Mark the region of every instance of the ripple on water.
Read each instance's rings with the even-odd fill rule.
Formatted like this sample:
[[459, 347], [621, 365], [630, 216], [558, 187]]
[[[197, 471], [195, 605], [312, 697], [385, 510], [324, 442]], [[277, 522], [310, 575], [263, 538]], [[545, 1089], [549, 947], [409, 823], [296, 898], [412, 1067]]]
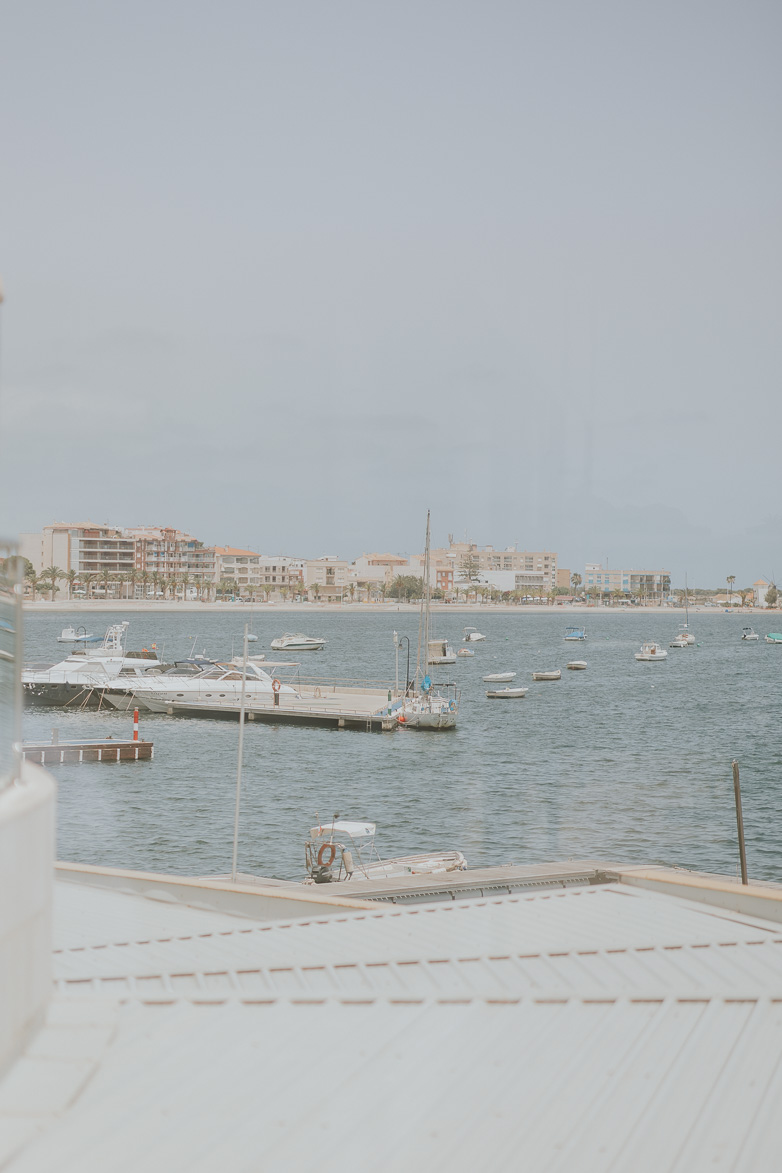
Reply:
[[[532, 683], [531, 672], [540, 666], [564, 668], [573, 651], [562, 639], [568, 616], [522, 612], [481, 614], [479, 625], [489, 639], [447, 671], [463, 687], [460, 725], [452, 734], [382, 734], [250, 725], [246, 726], [239, 867], [288, 879], [301, 877], [304, 836], [318, 814], [372, 818], [378, 825], [378, 846], [385, 855], [459, 846], [473, 865], [588, 857], [657, 862], [734, 873], [737, 859], [731, 761], [739, 759], [750, 871], [759, 878], [778, 879], [782, 854], [782, 754], [777, 730], [782, 649], [740, 642], [740, 616], [692, 614], [698, 647], [671, 653], [663, 664], [640, 664], [632, 657], [644, 638], [672, 635], [680, 617], [588, 613], [587, 672], [565, 672], [559, 683]], [[232, 723], [143, 715], [141, 732], [156, 742], [153, 762], [59, 766], [58, 854], [64, 859], [185, 874], [225, 872], [231, 861], [237, 729]], [[418, 622], [411, 614], [319, 614], [303, 625], [326, 635], [328, 648], [304, 661], [308, 674], [392, 679], [394, 668], [392, 629], [409, 634], [414, 649]], [[225, 656], [240, 645], [244, 613], [227, 608], [226, 613], [138, 615], [131, 618], [129, 647], [157, 642], [169, 659], [186, 654], [196, 633], [207, 654]], [[127, 734], [130, 723], [125, 713], [27, 711], [24, 736], [33, 740], [58, 727], [61, 739]], [[69, 615], [32, 613], [26, 620], [27, 656], [54, 659], [62, 652], [55, 640]], [[529, 690], [523, 701], [488, 701], [482, 677], [488, 664], [516, 671]], [[260, 651], [291, 622], [286, 615], [255, 615]], [[437, 631], [458, 642], [466, 617], [437, 616]]]

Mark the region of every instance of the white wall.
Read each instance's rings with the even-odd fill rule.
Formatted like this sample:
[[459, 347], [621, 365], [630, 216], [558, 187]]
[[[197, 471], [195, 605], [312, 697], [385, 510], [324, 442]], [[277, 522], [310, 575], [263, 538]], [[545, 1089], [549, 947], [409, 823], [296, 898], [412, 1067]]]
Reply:
[[0, 790], [0, 1075], [11, 1064], [41, 1024], [49, 998], [51, 981], [51, 920], [56, 788], [53, 778], [43, 769], [24, 763], [20, 781]]

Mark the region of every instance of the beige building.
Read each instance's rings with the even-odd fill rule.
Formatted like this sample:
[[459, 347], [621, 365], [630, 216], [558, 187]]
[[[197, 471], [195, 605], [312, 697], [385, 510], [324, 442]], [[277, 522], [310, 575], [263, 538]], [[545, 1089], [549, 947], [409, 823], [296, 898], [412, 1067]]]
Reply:
[[331, 556], [323, 556], [317, 559], [305, 560], [303, 567], [305, 588], [325, 601], [338, 601], [343, 597], [345, 590], [349, 588], [348, 571], [349, 565], [347, 561]]
[[363, 583], [380, 585], [384, 584], [389, 585], [398, 576], [410, 572], [410, 564], [407, 557], [388, 553], [364, 553], [349, 566], [349, 580], [356, 583]]
[[91, 523], [57, 523], [45, 527], [40, 534], [20, 534], [20, 553], [31, 562], [38, 575], [51, 566], [56, 566], [65, 573], [73, 571], [80, 575], [108, 573], [115, 575], [128, 573], [135, 568], [135, 542], [125, 532], [114, 527], [102, 526]]
[[[431, 549], [430, 554], [430, 585], [447, 591], [472, 581], [499, 573], [503, 575], [502, 582], [511, 581], [505, 576], [513, 574], [517, 589], [546, 593], [557, 585], [557, 554], [551, 551], [535, 551], [519, 550], [514, 546], [496, 550], [492, 545], [482, 547], [470, 542], [455, 542], [449, 537], [449, 547]], [[422, 574], [423, 556], [417, 555], [410, 558], [411, 573]]]

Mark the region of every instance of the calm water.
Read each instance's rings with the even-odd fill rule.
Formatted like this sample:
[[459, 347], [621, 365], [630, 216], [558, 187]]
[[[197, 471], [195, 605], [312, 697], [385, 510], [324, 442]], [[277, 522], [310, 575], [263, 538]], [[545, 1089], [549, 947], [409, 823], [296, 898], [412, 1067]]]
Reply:
[[[246, 733], [239, 869], [282, 878], [302, 878], [303, 838], [312, 823], [333, 813], [376, 821], [381, 855], [459, 847], [473, 866], [591, 857], [667, 864], [734, 873], [737, 866], [731, 759], [740, 761], [750, 875], [782, 880], [782, 748], [778, 734], [782, 647], [740, 642], [741, 617], [703, 612], [690, 616], [697, 647], [671, 651], [665, 663], [637, 663], [632, 656], [646, 637], [670, 641], [681, 616], [586, 613], [587, 644], [565, 643], [562, 637], [570, 616], [521, 612], [509, 614], [437, 615], [436, 632], [458, 642], [464, 622], [474, 623], [489, 637], [472, 658], [433, 672], [436, 680], [454, 679], [463, 688], [459, 728], [451, 733], [396, 732], [392, 734], [247, 725]], [[59, 766], [58, 852], [60, 859], [197, 875], [230, 869], [237, 732], [235, 723], [142, 714], [142, 735], [155, 741], [153, 762]], [[394, 679], [392, 628], [410, 636], [414, 651], [418, 619], [412, 614], [316, 613], [304, 626], [330, 640], [325, 650], [302, 658], [309, 675]], [[219, 658], [240, 647], [245, 615], [236, 608], [220, 614], [93, 616], [91, 630], [98, 634], [117, 619], [130, 618], [128, 647], [163, 646], [166, 659], [185, 656], [198, 635], [198, 649]], [[54, 725], [63, 739], [131, 735], [129, 714], [28, 709], [24, 736], [45, 739]], [[29, 614], [26, 620], [27, 658], [60, 659], [65, 650], [55, 639], [64, 625], [84, 623], [85, 615]], [[516, 682], [531, 686], [523, 701], [489, 701], [481, 677], [496, 670], [517, 670]], [[256, 653], [297, 619], [280, 614], [255, 618]], [[531, 671], [561, 667], [576, 657], [588, 660], [587, 672], [564, 672], [560, 683], [532, 683]], [[780, 623], [755, 616], [760, 636]]]

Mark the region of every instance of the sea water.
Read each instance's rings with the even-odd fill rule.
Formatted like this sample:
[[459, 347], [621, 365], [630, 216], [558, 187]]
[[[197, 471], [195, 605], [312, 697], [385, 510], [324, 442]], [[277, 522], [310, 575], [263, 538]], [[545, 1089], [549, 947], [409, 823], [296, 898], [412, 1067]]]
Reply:
[[[735, 874], [738, 858], [731, 762], [740, 762], [746, 842], [751, 877], [782, 880], [782, 747], [779, 734], [782, 646], [741, 642], [742, 616], [690, 612], [695, 647], [669, 650], [667, 661], [646, 664], [633, 659], [643, 639], [658, 639], [666, 648], [683, 615], [583, 611], [587, 642], [565, 642], [562, 635], [573, 618], [553, 608], [548, 612], [486, 610], [467, 615], [443, 609], [433, 619], [436, 632], [458, 646], [465, 622], [480, 628], [487, 642], [470, 645], [476, 656], [431, 670], [435, 681], [454, 681], [462, 691], [458, 726], [455, 731], [378, 733], [248, 723], [245, 730], [239, 853], [239, 870], [286, 879], [303, 878], [303, 843], [309, 827], [334, 815], [377, 822], [377, 845], [383, 856], [457, 848], [472, 866], [591, 858], [678, 866]], [[141, 737], [155, 741], [152, 762], [70, 764], [52, 767], [59, 783], [57, 856], [66, 861], [194, 875], [225, 873], [231, 864], [238, 729], [237, 722], [141, 713]], [[298, 654], [304, 675], [338, 679], [395, 680], [394, 629], [409, 637], [414, 661], [419, 621], [411, 611], [368, 613], [367, 612], [255, 613], [252, 653], [267, 652], [271, 640], [292, 626], [329, 640], [323, 652]], [[156, 647], [168, 662], [196, 650], [216, 659], [239, 653], [248, 609], [227, 603], [224, 613], [36, 613], [26, 615], [26, 659], [57, 661], [70, 650], [55, 640], [63, 626], [85, 622], [98, 634], [110, 623], [129, 618], [128, 648]], [[113, 711], [25, 710], [25, 739], [47, 739], [55, 726], [61, 740], [131, 735], [132, 714]], [[487, 700], [483, 675], [515, 670], [514, 685], [530, 686], [524, 700]], [[532, 671], [562, 668], [561, 682], [533, 683]], [[565, 671], [572, 658], [588, 661], [587, 671]], [[752, 617], [759, 631], [774, 630], [774, 620]], [[400, 679], [404, 681], [407, 651], [400, 649]]]

